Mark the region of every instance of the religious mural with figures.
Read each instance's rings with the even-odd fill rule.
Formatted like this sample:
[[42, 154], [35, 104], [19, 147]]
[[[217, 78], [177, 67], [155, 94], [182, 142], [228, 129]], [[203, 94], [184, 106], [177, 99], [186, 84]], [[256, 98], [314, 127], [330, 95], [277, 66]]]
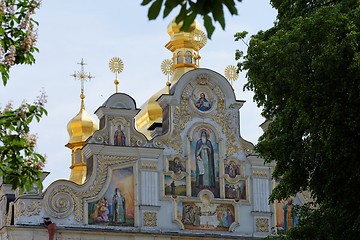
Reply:
[[177, 219], [183, 224], [185, 229], [203, 229], [215, 231], [227, 231], [231, 225], [235, 220], [235, 214], [233, 205], [229, 204], [212, 203], [205, 204], [201, 202], [178, 202], [177, 209]]
[[211, 128], [204, 126], [198, 126], [192, 133], [192, 140], [190, 144], [191, 154], [191, 163], [190, 167], [191, 171], [191, 190], [192, 196], [196, 197], [201, 190], [206, 189], [210, 190], [214, 194], [215, 198], [220, 196], [219, 178], [219, 161], [218, 146], [215, 134]]
[[132, 166], [127, 168], [112, 170], [112, 178], [109, 186], [106, 192], [98, 201], [88, 203], [88, 223], [98, 225], [113, 225], [134, 226], [134, 181], [133, 170]]

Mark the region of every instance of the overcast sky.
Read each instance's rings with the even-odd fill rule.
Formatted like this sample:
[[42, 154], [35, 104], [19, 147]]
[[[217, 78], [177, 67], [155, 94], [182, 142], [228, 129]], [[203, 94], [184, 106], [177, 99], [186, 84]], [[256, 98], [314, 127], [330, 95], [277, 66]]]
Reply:
[[[3, 108], [9, 100], [13, 101], [16, 108], [24, 99], [31, 103], [43, 88], [48, 96], [46, 107], [49, 116], [43, 118], [40, 123], [33, 124], [31, 133], [38, 133], [38, 152], [48, 155], [45, 170], [52, 172], [44, 182], [45, 186], [58, 179], [68, 179], [70, 175], [71, 150], [65, 147], [69, 140], [69, 136], [66, 128], [69, 121], [78, 113], [80, 106], [80, 82], [70, 76], [75, 71], [79, 71], [81, 66], [77, 64], [83, 58], [86, 63], [85, 70], [96, 77], [89, 82], [85, 82], [85, 104], [87, 112], [97, 119], [93, 113], [101, 105], [115, 92], [114, 75], [108, 68], [108, 63], [111, 58], [118, 57], [124, 61], [124, 70], [119, 76], [119, 91], [126, 93], [134, 98], [138, 108], [150, 97], [156, 92], [165, 86], [168, 77], [162, 74], [160, 66], [164, 59], [169, 59], [173, 56], [164, 46], [171, 39], [167, 33], [167, 25], [175, 17], [176, 11], [164, 20], [160, 18], [154, 21], [148, 21], [147, 16], [148, 7], [140, 6], [141, 0], [135, 1], [97, 0], [99, 1], [73, 0], [43, 1], [42, 6], [34, 17], [40, 23], [38, 31], [38, 42], [37, 46], [41, 51], [35, 55], [36, 63], [31, 66], [23, 65], [14, 67], [11, 71], [10, 79], [6, 87], [0, 86], [0, 104]], [[244, 0], [236, 5], [240, 14], [234, 17], [226, 16], [226, 28], [224, 32], [218, 24], [215, 33], [200, 52], [201, 56], [200, 67], [212, 69], [224, 75], [225, 66], [236, 65], [234, 54], [236, 49], [246, 50], [245, 44], [234, 41], [233, 34], [239, 31], [248, 31], [251, 35], [260, 30], [265, 30], [273, 26], [275, 19], [276, 13], [267, 0]], [[247, 100], [240, 112], [240, 131], [243, 138], [256, 144], [258, 138], [263, 131], [258, 127], [264, 120], [260, 115], [260, 110], [253, 101], [251, 92], [243, 91], [243, 86], [246, 82], [245, 74], [241, 74], [234, 85], [237, 100]]]

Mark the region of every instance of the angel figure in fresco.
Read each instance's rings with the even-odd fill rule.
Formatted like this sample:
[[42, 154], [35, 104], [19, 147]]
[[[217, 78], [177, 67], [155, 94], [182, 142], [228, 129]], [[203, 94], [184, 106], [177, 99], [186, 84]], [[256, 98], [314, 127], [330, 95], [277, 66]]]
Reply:
[[195, 106], [201, 111], [206, 111], [210, 109], [211, 107], [211, 103], [206, 99], [205, 94], [206, 93], [200, 93], [200, 98], [195, 101]]
[[125, 135], [121, 126], [118, 126], [118, 129], [115, 131], [114, 136], [114, 145], [120, 146], [124, 146], [126, 145], [125, 141], [126, 139]]
[[195, 186], [201, 188], [206, 187], [210, 187], [210, 188], [215, 186], [215, 179], [214, 156], [214, 152], [212, 144], [208, 139], [206, 131], [202, 131], [199, 139], [196, 143], [195, 153], [196, 169], [195, 174], [196, 172], [196, 179]]
[[117, 224], [120, 223], [120, 224], [125, 223], [126, 219], [125, 212], [126, 214], [126, 204], [124, 196], [121, 193], [119, 188], [115, 188], [115, 192], [113, 196], [112, 212], [113, 214], [112, 221]]

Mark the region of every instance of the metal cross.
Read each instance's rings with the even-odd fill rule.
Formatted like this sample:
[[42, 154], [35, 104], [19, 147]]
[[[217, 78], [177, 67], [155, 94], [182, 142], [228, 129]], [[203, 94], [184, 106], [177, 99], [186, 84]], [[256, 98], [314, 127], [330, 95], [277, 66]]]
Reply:
[[91, 75], [90, 72], [88, 73], [84, 71], [84, 65], [86, 65], [86, 63], [82, 59], [80, 63], [77, 63], [81, 65], [81, 70], [77, 72], [75, 71], [74, 70], [74, 74], [70, 75], [73, 76], [75, 79], [80, 80], [81, 84], [81, 93], [80, 97], [83, 99], [85, 97], [84, 92], [84, 81], [88, 80], [86, 79], [90, 80], [95, 77]]

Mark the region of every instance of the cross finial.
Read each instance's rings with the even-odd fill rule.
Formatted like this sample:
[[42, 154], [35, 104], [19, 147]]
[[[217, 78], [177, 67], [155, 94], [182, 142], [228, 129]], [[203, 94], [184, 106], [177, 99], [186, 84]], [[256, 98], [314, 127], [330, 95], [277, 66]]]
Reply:
[[115, 73], [115, 78], [114, 83], [116, 87], [116, 93], [118, 93], [118, 86], [119, 82], [117, 78], [119, 73], [120, 74], [123, 71], [124, 65], [121, 59], [117, 57], [113, 57], [109, 62], [109, 67], [112, 72]]
[[238, 77], [237, 67], [232, 65], [230, 65], [225, 68], [225, 76], [230, 83], [233, 88], [234, 88], [233, 83], [235, 81], [239, 78]]
[[170, 78], [174, 73], [174, 66], [173, 61], [169, 59], [165, 59], [162, 63], [161, 65], [161, 69], [164, 75], [167, 75], [168, 79], [166, 83], [166, 85], [168, 88], [169, 93], [170, 93], [170, 89], [171, 85]]
[[87, 65], [82, 58], [80, 63], [77, 64], [81, 65], [81, 70], [77, 72], [75, 71], [74, 70], [74, 74], [70, 75], [73, 76], [75, 79], [80, 80], [81, 84], [81, 91], [80, 98], [83, 100], [85, 98], [84, 91], [84, 83], [87, 79], [90, 80], [95, 77], [91, 75], [90, 72], [88, 73], [84, 71], [84, 65]]

